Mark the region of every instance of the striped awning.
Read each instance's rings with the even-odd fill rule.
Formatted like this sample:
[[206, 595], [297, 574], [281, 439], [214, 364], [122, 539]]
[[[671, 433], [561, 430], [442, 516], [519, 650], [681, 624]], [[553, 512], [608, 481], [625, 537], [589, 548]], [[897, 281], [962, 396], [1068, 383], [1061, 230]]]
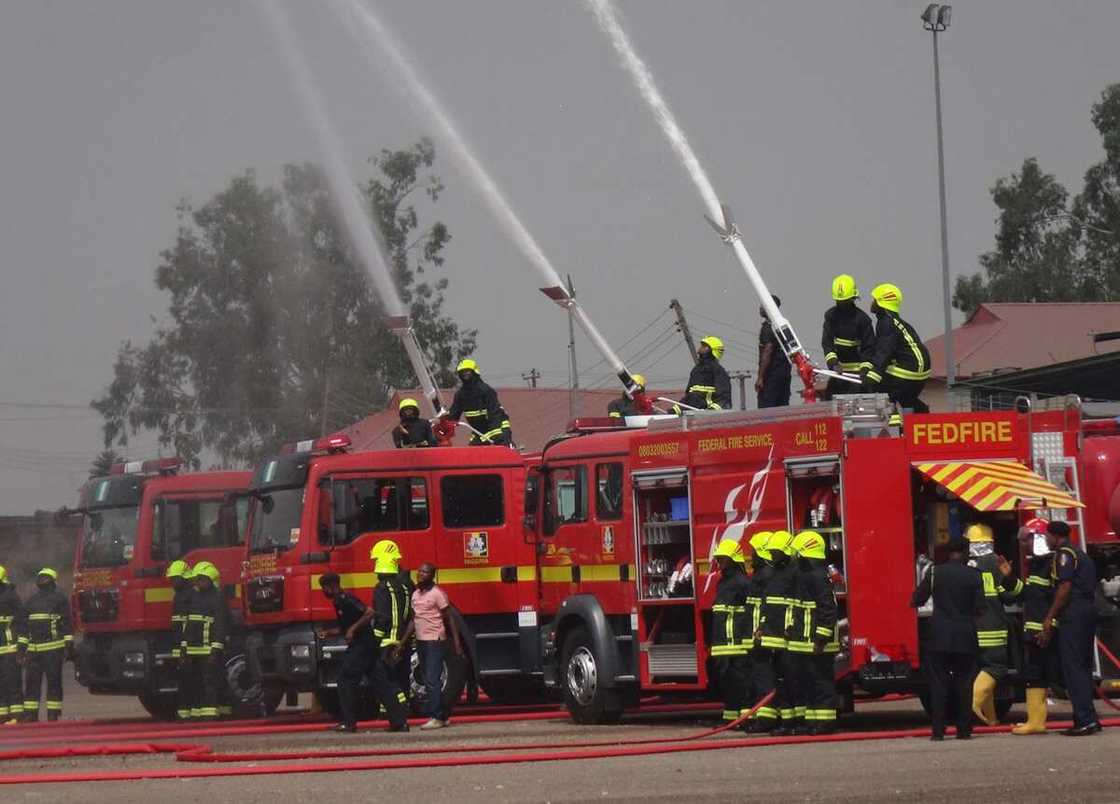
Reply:
[[929, 479], [935, 482], [978, 511], [1009, 511], [1021, 508], [1041, 508], [1062, 509], [1084, 506], [1078, 500], [1021, 464], [1013, 461], [949, 461], [916, 463], [914, 467]]

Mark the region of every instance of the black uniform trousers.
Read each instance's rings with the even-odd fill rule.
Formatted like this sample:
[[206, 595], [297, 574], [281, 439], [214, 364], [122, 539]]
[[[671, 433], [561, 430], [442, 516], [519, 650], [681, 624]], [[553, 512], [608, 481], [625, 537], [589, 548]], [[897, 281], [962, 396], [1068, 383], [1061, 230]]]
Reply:
[[956, 697], [957, 735], [971, 735], [972, 713], [971, 706], [973, 682], [977, 672], [977, 656], [969, 653], [953, 653], [936, 651], [927, 654], [925, 667], [929, 684], [932, 730], [933, 736], [944, 736], [950, 689], [954, 690]]
[[773, 705], [779, 710], [783, 728], [793, 728], [803, 724], [805, 709], [802, 686], [802, 655], [788, 650], [777, 651], [778, 694]]
[[1057, 633], [1061, 667], [1070, 701], [1073, 707], [1075, 726], [1079, 727], [1096, 723], [1098, 718], [1094, 705], [1094, 690], [1092, 680], [1092, 658], [1095, 635], [1095, 613], [1091, 601], [1071, 601], [1061, 618]]
[[751, 692], [756, 701], [775, 690], [775, 696], [766, 706], [760, 707], [753, 719], [759, 729], [771, 729], [776, 725], [782, 700], [782, 690], [778, 688], [778, 650], [759, 648], [751, 652]]
[[820, 653], [796, 653], [799, 670], [799, 691], [805, 706], [804, 720], [810, 725], [830, 725], [836, 721], [837, 702], [834, 675], [835, 652], [824, 652]]
[[[791, 374], [787, 372], [778, 373], [771, 370], [764, 380], [763, 386], [757, 395], [757, 407], [761, 409], [773, 407], [788, 406], [791, 394]], [[785, 356], [778, 354], [772, 359], [785, 361]]]
[[13, 653], [0, 655], [0, 717], [4, 720], [11, 718], [19, 718], [23, 712], [24, 693], [20, 668], [18, 661], [17, 654]]
[[189, 704], [190, 716], [195, 719], [216, 719], [219, 714], [222, 687], [225, 683], [224, 663], [221, 654], [202, 656], [188, 656], [184, 661], [187, 674], [187, 700]]
[[56, 720], [61, 716], [63, 697], [63, 686], [62, 675], [65, 650], [62, 648], [39, 652], [28, 652], [25, 671], [24, 719], [30, 721], [38, 721], [40, 696], [44, 675], [47, 681], [46, 707], [48, 720]]
[[1028, 688], [1047, 688], [1051, 686], [1060, 684], [1062, 679], [1060, 662], [1056, 640], [1044, 648], [1039, 646], [1033, 640], [1024, 642], [1024, 658], [1022, 676]]
[[399, 678], [399, 665], [390, 661], [390, 652], [384, 648], [379, 648], [372, 665], [372, 681], [375, 695], [387, 714], [390, 725], [396, 727], [407, 723], [407, 711], [405, 705], [408, 699], [402, 689]]
[[349, 644], [342, 660], [338, 678], [338, 690], [341, 722], [352, 726], [357, 724], [360, 700], [360, 687], [366, 676], [371, 673], [376, 655], [376, 650], [371, 640], [361, 639]]
[[929, 413], [929, 407], [918, 397], [926, 384], [926, 380], [908, 380], [899, 378], [889, 374], [885, 374], [881, 383], [871, 386], [870, 393], [886, 393], [890, 401], [897, 403], [903, 408], [911, 409], [916, 413]]
[[989, 674], [998, 682], [1002, 681], [1008, 674], [1010, 666], [1010, 653], [1009, 646], [984, 647], [979, 650], [978, 661], [979, 669]]
[[748, 710], [752, 704], [751, 683], [751, 658], [747, 653], [714, 657], [714, 666], [724, 704], [723, 717], [725, 721], [735, 720]]
[[193, 697], [192, 693], [195, 677], [195, 671], [190, 662], [185, 656], [180, 656], [177, 660], [176, 675], [178, 692], [176, 700], [177, 716], [181, 719], [189, 719], [195, 716], [191, 710]]

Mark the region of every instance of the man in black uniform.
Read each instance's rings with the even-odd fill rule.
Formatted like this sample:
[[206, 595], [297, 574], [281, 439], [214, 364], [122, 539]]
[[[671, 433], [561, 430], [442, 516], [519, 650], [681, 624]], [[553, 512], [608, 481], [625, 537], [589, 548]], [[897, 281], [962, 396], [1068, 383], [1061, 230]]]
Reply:
[[971, 739], [972, 712], [969, 705], [979, 649], [975, 618], [985, 607], [984, 589], [980, 573], [967, 565], [968, 543], [961, 537], [954, 537], [948, 544], [949, 560], [929, 569], [913, 593], [910, 606], [918, 608], [933, 596], [933, 610], [928, 641], [923, 647], [923, 659], [929, 683], [932, 741], [943, 741], [950, 684], [955, 689], [957, 705], [957, 739]]
[[18, 723], [24, 712], [23, 702], [24, 698], [22, 686], [18, 652], [20, 648], [18, 638], [24, 631], [25, 625], [22, 604], [14, 586], [9, 580], [5, 568], [0, 565], [0, 723]]
[[838, 605], [826, 565], [827, 551], [824, 538], [816, 531], [806, 530], [796, 535], [793, 545], [798, 557], [796, 603], [801, 615], [793, 620], [801, 625], [799, 630], [791, 630], [787, 649], [794, 654], [799, 671], [799, 692], [804, 703], [805, 734], [831, 734], [835, 732], [837, 715], [834, 673], [835, 658], [839, 650], [838, 627]]
[[[758, 370], [754, 386], [757, 393], [757, 407], [761, 409], [788, 405], [790, 397], [791, 373], [791, 365], [776, 337], [764, 308], [760, 307], [759, 312], [763, 320], [760, 327], [759, 340], [759, 359]], [[772, 294], [772, 299], [777, 307], [781, 306], [780, 298]]]
[[512, 442], [511, 425], [508, 416], [502, 407], [495, 391], [481, 379], [476, 361], [468, 358], [460, 361], [456, 372], [462, 384], [455, 394], [450, 410], [442, 418], [458, 421], [461, 417], [465, 417], [467, 424], [475, 431], [470, 441], [470, 445], [491, 445], [510, 446]]
[[1055, 645], [1039, 646], [1038, 641], [1043, 622], [1053, 602], [1054, 593], [1051, 572], [1053, 557], [1046, 542], [1046, 530], [1049, 523], [1043, 519], [1037, 518], [1029, 521], [1019, 532], [1020, 554], [1028, 557], [1028, 573], [1022, 595], [1023, 615], [1023, 640], [1024, 654], [1022, 676], [1026, 684], [1027, 721], [1013, 728], [1012, 733], [1018, 735], [1041, 734], [1046, 732], [1048, 687], [1061, 681], [1060, 666]]
[[338, 677], [338, 690], [340, 710], [340, 722], [334, 730], [340, 732], [355, 732], [357, 727], [359, 694], [362, 681], [371, 670], [375, 654], [372, 630], [370, 624], [374, 616], [374, 610], [352, 595], [341, 590], [340, 576], [334, 572], [323, 574], [320, 580], [320, 586], [323, 593], [333, 604], [339, 626], [321, 631], [320, 636], [344, 635], [347, 645]]
[[392, 430], [392, 436], [395, 448], [435, 447], [438, 443], [429, 420], [420, 417], [420, 406], [416, 400], [409, 398], [404, 398], [399, 404], [399, 415], [400, 423]]
[[185, 658], [189, 680], [188, 691], [191, 719], [215, 720], [219, 716], [226, 683], [224, 654], [230, 631], [230, 615], [220, 587], [220, 572], [214, 564], [208, 561], [201, 561], [191, 570], [194, 590], [189, 599], [187, 619], [181, 653]]
[[62, 711], [63, 693], [62, 674], [64, 658], [74, 662], [74, 653], [69, 600], [56, 590], [57, 572], [49, 567], [39, 570], [36, 583], [37, 591], [27, 601], [24, 608], [26, 629], [18, 638], [27, 651], [23, 719], [28, 722], [38, 721], [39, 705], [43, 677], [46, 676], [46, 706], [48, 721], [59, 720]]
[[372, 678], [375, 694], [388, 714], [391, 732], [409, 732], [405, 705], [408, 700], [402, 687], [393, 649], [399, 642], [411, 613], [410, 602], [411, 590], [401, 577], [400, 568], [401, 553], [396, 543], [390, 540], [382, 540], [373, 545], [370, 556], [375, 560], [374, 569], [378, 581], [373, 591], [372, 624], [374, 655], [372, 666]]
[[[730, 377], [720, 363], [724, 350], [723, 341], [714, 336], [707, 336], [701, 340], [696, 363], [690, 373], [686, 395], [679, 401], [683, 405], [702, 410], [718, 410], [731, 408], [732, 403]], [[679, 414], [681, 410], [680, 406], [675, 406], [675, 412]]]
[[[865, 368], [870, 368], [871, 364], [864, 358], [876, 338], [870, 316], [855, 304], [859, 296], [859, 290], [853, 277], [847, 274], [840, 274], [833, 279], [832, 294], [835, 304], [825, 312], [822, 333], [822, 350], [829, 370], [857, 375]], [[859, 392], [859, 384], [831, 378], [823, 398], [827, 399], [836, 394], [850, 394]]]
[[171, 623], [171, 655], [176, 661], [176, 677], [177, 683], [176, 712], [178, 719], [187, 720], [191, 718], [190, 703], [188, 692], [191, 688], [190, 669], [182, 650], [186, 627], [189, 615], [189, 607], [192, 590], [191, 579], [193, 575], [186, 561], [180, 560], [171, 561], [164, 575], [172, 581], [173, 593]]
[[863, 367], [863, 391], [869, 393], [887, 393], [890, 400], [917, 413], [929, 413], [929, 407], [918, 397], [931, 373], [929, 353], [915, 329], [899, 316], [902, 300], [902, 291], [894, 284], [880, 284], [872, 290], [872, 312], [877, 318], [875, 339], [866, 357], [871, 365]]
[[762, 652], [769, 651], [776, 678], [777, 694], [772, 703], [779, 713], [781, 724], [771, 732], [776, 736], [792, 735], [803, 722], [798, 721], [798, 704], [800, 693], [795, 662], [788, 648], [786, 625], [792, 615], [792, 607], [797, 578], [797, 567], [792, 561], [792, 535], [787, 531], [774, 531], [766, 541], [766, 549], [770, 554], [771, 570], [763, 597], [759, 639]]
[[1086, 736], [1100, 732], [1102, 728], [1095, 709], [1092, 676], [1092, 658], [1095, 635], [1095, 618], [1094, 602], [1096, 575], [1094, 562], [1081, 550], [1070, 544], [1070, 526], [1061, 520], [1049, 523], [1047, 542], [1054, 554], [1051, 575], [1055, 588], [1054, 600], [1046, 615], [1037, 642], [1044, 648], [1053, 640], [1053, 629], [1057, 624], [1059, 654], [1066, 687], [1074, 712], [1074, 725], [1061, 733], [1067, 736]]
[[[776, 650], [763, 645], [762, 625], [764, 616], [764, 603], [770, 579], [773, 575], [772, 556], [766, 546], [773, 532], [761, 531], [751, 536], [749, 543], [752, 549], [752, 571], [747, 600], [747, 609], [754, 639], [750, 665], [751, 699], [758, 700], [777, 688], [777, 665]], [[777, 708], [777, 694], [770, 704], [760, 707], [750, 722], [744, 725], [744, 730], [751, 733], [767, 733], [776, 727], [780, 712]]]
[[747, 618], [747, 602], [749, 583], [744, 570], [745, 558], [739, 542], [733, 539], [723, 539], [716, 548], [713, 556], [720, 573], [712, 610], [710, 648], [716, 675], [724, 702], [723, 719], [730, 722], [736, 720], [749, 710], [750, 686], [750, 665], [749, 652], [753, 642], [753, 633]]
[[[608, 405], [608, 416], [613, 419], [623, 419], [629, 416], [641, 415], [641, 412], [630, 397], [625, 392], [618, 398], [611, 401]], [[630, 377], [634, 384], [638, 385], [637, 392], [644, 392], [645, 388], [645, 379], [643, 375], [639, 374], [635, 374]]]

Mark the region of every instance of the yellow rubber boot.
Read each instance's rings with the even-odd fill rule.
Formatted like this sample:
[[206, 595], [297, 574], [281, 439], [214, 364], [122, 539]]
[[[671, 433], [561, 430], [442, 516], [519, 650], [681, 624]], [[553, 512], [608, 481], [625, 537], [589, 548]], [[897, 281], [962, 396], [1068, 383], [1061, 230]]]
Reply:
[[986, 725], [995, 725], [997, 720], [995, 711], [994, 696], [997, 684], [996, 679], [985, 671], [980, 671], [974, 682], [972, 708], [975, 715]]
[[1047, 708], [1047, 692], [1045, 688], [1028, 688], [1026, 691], [1027, 721], [1013, 728], [1011, 734], [1020, 735], [1041, 734], [1046, 732]]

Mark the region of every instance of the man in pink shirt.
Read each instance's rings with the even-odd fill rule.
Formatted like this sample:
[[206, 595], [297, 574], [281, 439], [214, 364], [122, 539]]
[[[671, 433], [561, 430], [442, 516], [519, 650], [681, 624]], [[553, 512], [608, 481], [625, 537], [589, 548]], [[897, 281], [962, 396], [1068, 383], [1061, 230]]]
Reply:
[[399, 654], [402, 646], [415, 634], [417, 642], [418, 656], [425, 683], [429, 720], [419, 728], [426, 730], [447, 727], [452, 702], [444, 700], [441, 681], [446, 658], [449, 634], [451, 647], [457, 657], [462, 656], [462, 645], [456, 622], [452, 616], [449, 600], [445, 592], [435, 584], [436, 569], [432, 563], [425, 563], [417, 570], [417, 586], [412, 594], [411, 601], [413, 616], [406, 627], [399, 644], [394, 650]]

